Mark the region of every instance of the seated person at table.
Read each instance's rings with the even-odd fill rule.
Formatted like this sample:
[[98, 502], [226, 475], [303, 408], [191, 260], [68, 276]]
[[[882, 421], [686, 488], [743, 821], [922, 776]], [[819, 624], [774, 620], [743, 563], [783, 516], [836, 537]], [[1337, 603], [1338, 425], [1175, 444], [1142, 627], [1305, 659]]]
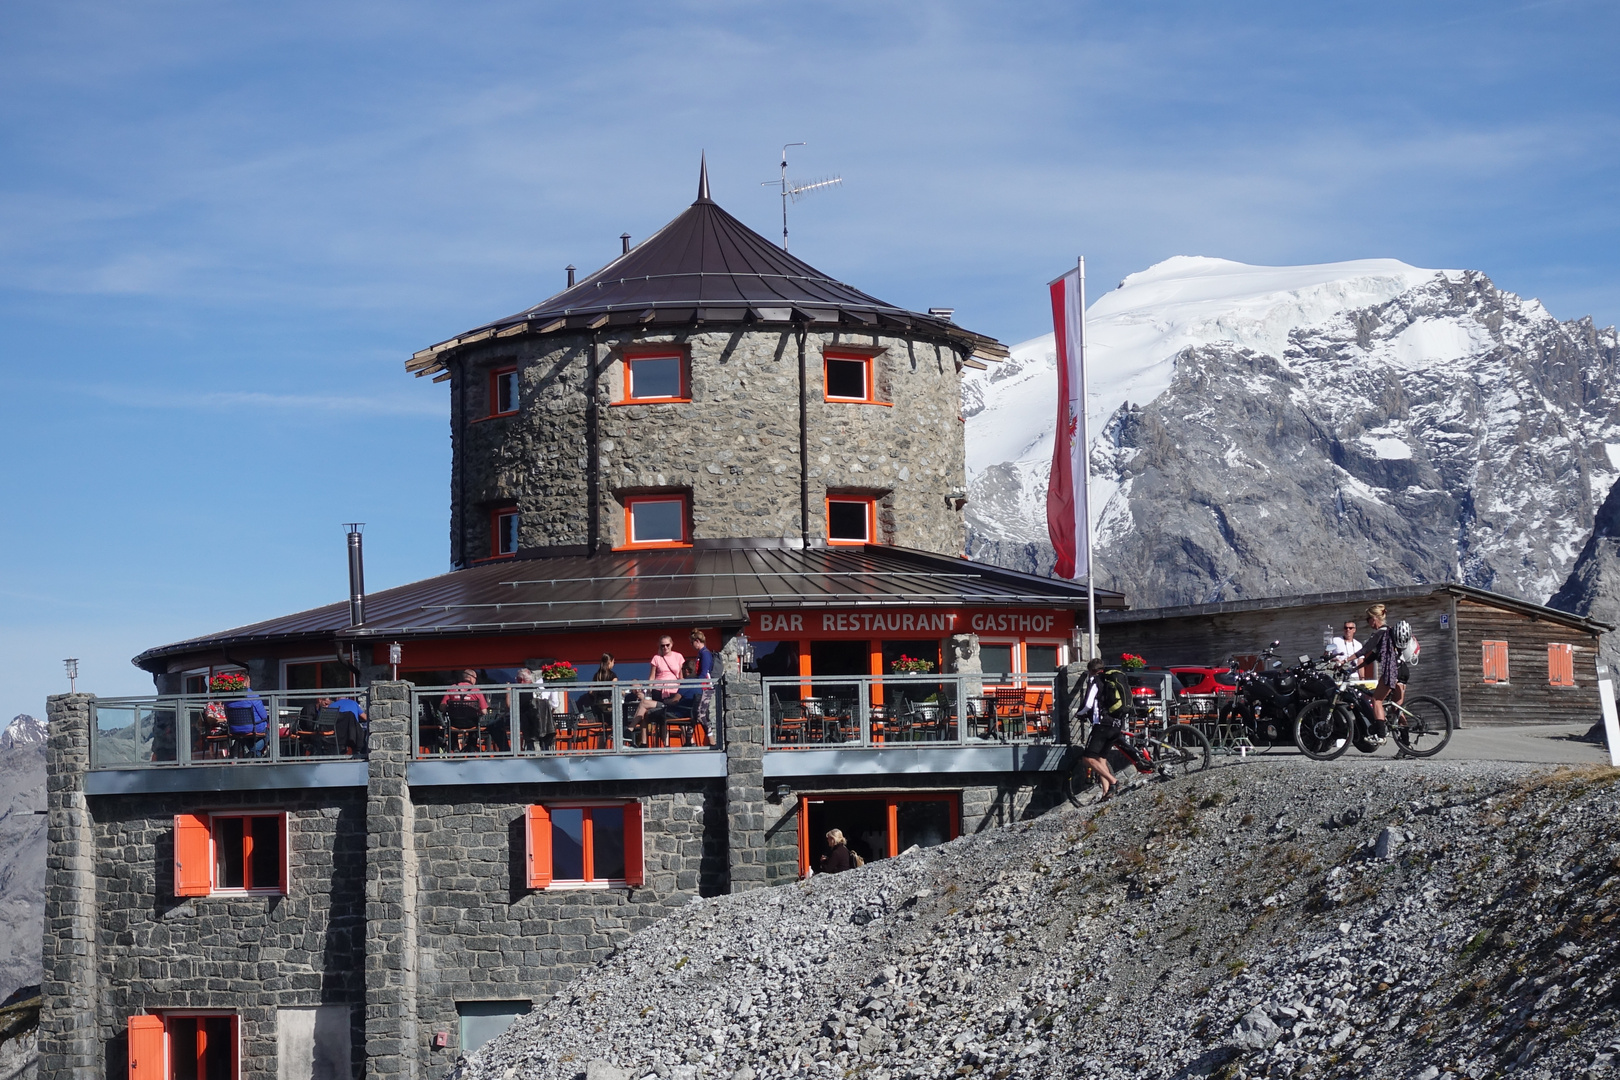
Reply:
[[452, 731], [460, 736], [464, 748], [467, 735], [471, 732], [475, 740], [478, 726], [483, 716], [488, 712], [489, 706], [487, 697], [473, 687], [477, 680], [477, 672], [468, 668], [462, 672], [455, 688], [443, 695], [440, 702], [440, 709], [447, 716]]
[[263, 753], [266, 745], [265, 737], [268, 730], [268, 711], [262, 699], [252, 690], [250, 680], [244, 677], [242, 692], [246, 695], [243, 699], [229, 702], [225, 707], [229, 733], [234, 738], [248, 743], [249, 752], [256, 756]]
[[364, 753], [369, 732], [365, 710], [356, 698], [342, 697], [332, 700], [331, 706], [343, 714], [335, 733], [338, 753], [350, 752], [359, 755]]
[[658, 652], [651, 658], [651, 694], [636, 691], [640, 700], [633, 721], [640, 723], [649, 712], [661, 709], [673, 715], [679, 715], [678, 706], [681, 696], [679, 685], [685, 660], [684, 656], [673, 649], [672, 639], [667, 634], [659, 640]]
[[[555, 748], [555, 728], [551, 700], [534, 692], [519, 691], [518, 702], [521, 736], [526, 748], [538, 747], [547, 750]], [[525, 667], [518, 670], [517, 679], [519, 684], [532, 685], [542, 682], [531, 669]]]

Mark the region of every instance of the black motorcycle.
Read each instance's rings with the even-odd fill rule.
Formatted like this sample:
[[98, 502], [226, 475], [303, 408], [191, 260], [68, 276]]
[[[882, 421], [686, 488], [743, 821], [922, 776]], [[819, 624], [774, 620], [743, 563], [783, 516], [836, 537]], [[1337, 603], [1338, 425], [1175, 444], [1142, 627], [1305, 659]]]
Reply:
[[1308, 656], [1300, 656], [1297, 666], [1287, 667], [1275, 656], [1281, 641], [1273, 641], [1252, 670], [1234, 672], [1237, 682], [1234, 700], [1222, 710], [1220, 721], [1233, 729], [1241, 728], [1245, 737], [1259, 752], [1292, 741], [1295, 720], [1301, 709], [1310, 702], [1332, 695], [1335, 688], [1331, 666], [1324, 661], [1314, 661]]

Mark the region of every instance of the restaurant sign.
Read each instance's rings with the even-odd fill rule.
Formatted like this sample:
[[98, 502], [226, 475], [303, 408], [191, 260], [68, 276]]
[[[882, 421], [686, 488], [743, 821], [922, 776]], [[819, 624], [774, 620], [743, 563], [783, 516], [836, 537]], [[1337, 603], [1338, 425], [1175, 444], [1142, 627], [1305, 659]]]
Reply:
[[959, 634], [1014, 638], [1043, 637], [1066, 640], [1075, 622], [1075, 613], [1062, 610], [914, 609], [892, 610], [753, 612], [746, 633], [755, 641], [802, 639], [870, 639], [876, 637], [944, 637]]

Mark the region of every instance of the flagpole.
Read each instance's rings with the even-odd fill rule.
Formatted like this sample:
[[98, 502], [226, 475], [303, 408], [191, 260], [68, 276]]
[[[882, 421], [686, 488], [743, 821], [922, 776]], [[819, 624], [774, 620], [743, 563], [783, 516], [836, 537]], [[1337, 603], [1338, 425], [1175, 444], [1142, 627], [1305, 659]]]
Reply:
[[1085, 282], [1085, 261], [1083, 255], [1078, 257], [1079, 287], [1079, 338], [1078, 345], [1080, 380], [1080, 402], [1082, 421], [1079, 427], [1086, 440], [1080, 451], [1082, 466], [1082, 481], [1084, 494], [1085, 520], [1080, 523], [1085, 539], [1088, 610], [1088, 648], [1091, 654], [1087, 660], [1101, 655], [1096, 642], [1096, 629], [1094, 572], [1090, 523], [1089, 450], [1088, 394], [1085, 355], [1085, 331], [1086, 309]]

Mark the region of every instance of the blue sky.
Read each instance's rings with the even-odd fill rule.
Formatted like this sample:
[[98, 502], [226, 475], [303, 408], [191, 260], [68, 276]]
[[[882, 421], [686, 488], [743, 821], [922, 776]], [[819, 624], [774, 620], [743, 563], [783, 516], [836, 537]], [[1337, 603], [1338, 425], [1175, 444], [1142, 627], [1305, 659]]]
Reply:
[[768, 188], [781, 143], [796, 140], [793, 175], [843, 174], [844, 186], [811, 196], [792, 211], [794, 253], [891, 303], [957, 307], [959, 321], [1012, 343], [1046, 331], [1042, 284], [1083, 252], [1099, 287], [1176, 253], [1280, 264], [1390, 256], [1423, 266], [1479, 269], [1565, 318], [1620, 319], [1620, 91], [1614, 57], [1620, 10], [1602, 2], [1264, 3], [415, 3], [17, 2], [0, 6], [0, 442], [6, 458], [0, 521], [0, 721], [65, 687], [60, 659], [82, 657], [82, 686], [104, 694], [151, 691], [129, 658], [144, 647], [343, 598], [343, 521], [367, 521], [368, 585], [379, 589], [447, 568], [447, 391], [403, 374], [412, 351], [554, 293], [569, 262], [588, 273], [615, 255], [621, 231], [642, 239], [691, 202], [699, 150], [707, 150], [716, 200], [768, 236], [779, 231], [778, 202]]

